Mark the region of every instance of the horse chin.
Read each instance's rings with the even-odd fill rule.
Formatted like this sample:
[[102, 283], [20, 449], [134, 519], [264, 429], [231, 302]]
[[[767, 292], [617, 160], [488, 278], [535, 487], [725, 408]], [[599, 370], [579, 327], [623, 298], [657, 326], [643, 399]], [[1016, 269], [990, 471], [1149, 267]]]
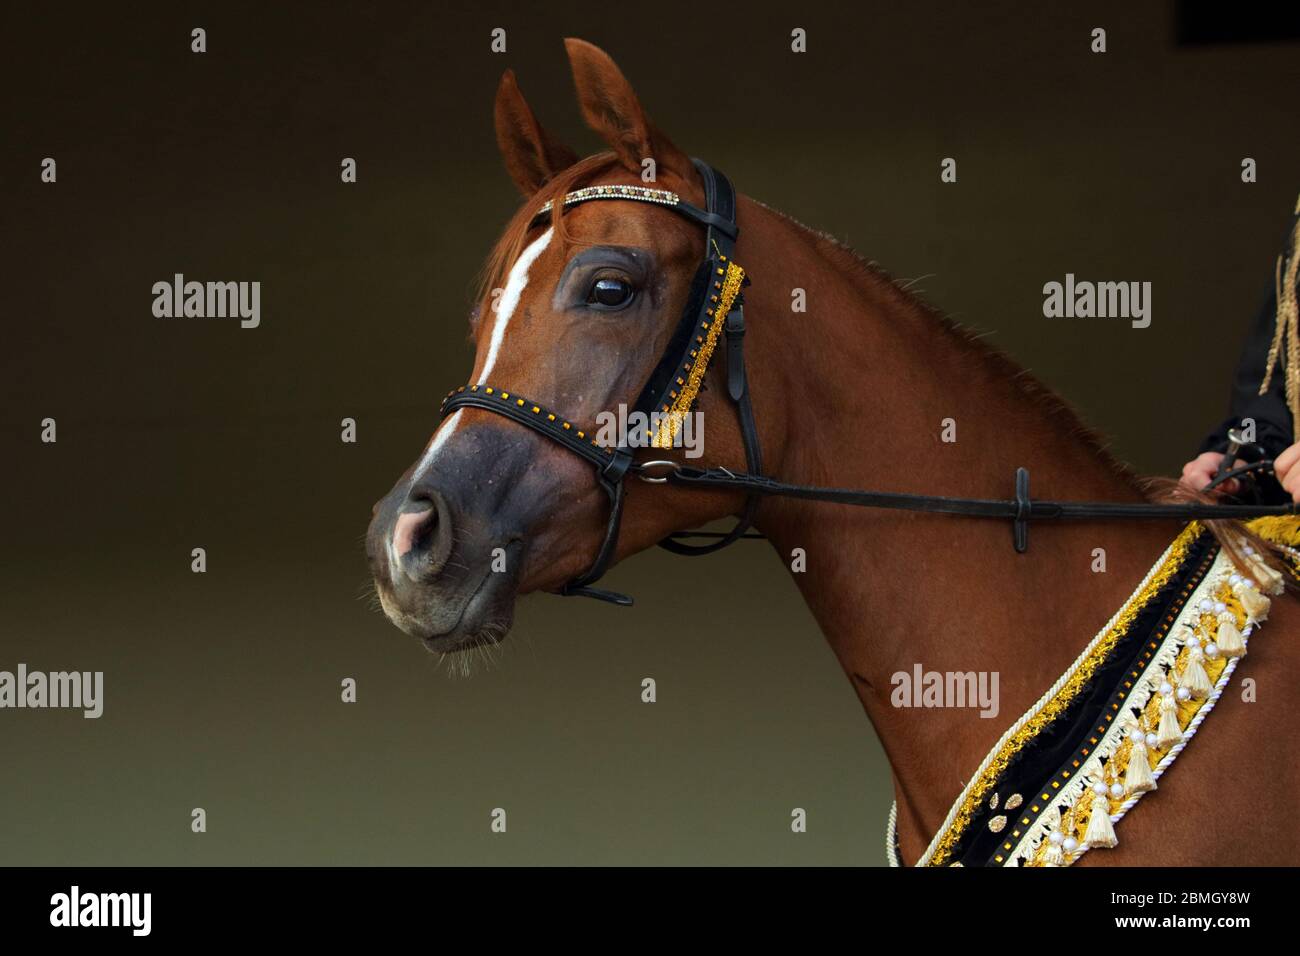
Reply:
[[453, 653], [500, 642], [506, 637], [512, 625], [518, 580], [517, 573], [509, 571], [495, 572], [487, 568], [477, 581], [472, 581], [459, 598], [445, 593], [431, 594], [420, 609], [399, 609], [381, 595], [383, 607], [390, 620], [406, 633], [419, 639], [428, 651], [443, 654]]

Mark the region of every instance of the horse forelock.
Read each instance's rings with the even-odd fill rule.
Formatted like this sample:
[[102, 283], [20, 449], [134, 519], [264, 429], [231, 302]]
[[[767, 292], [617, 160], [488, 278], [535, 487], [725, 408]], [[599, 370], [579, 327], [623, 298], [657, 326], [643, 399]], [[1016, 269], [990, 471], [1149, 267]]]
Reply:
[[556, 239], [564, 246], [570, 240], [563, 224], [564, 207], [560, 200], [566, 193], [590, 184], [594, 178], [620, 165], [618, 157], [613, 152], [603, 152], [581, 160], [552, 178], [538, 191], [519, 206], [491, 251], [483, 267], [477, 297], [478, 303], [486, 303], [491, 297], [494, 290], [504, 288], [507, 277], [523, 250], [537, 211], [549, 201], [554, 203], [551, 224]]

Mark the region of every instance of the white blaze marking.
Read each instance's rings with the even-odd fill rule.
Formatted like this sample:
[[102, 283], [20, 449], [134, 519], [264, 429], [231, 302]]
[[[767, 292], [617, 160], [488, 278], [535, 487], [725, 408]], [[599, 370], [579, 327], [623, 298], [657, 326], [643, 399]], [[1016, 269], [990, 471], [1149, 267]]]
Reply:
[[505, 288], [498, 301], [496, 314], [484, 367], [477, 384], [485, 385], [498, 356], [509, 321], [528, 282], [528, 271], [533, 263], [547, 247], [552, 237], [552, 229], [548, 228], [541, 236], [525, 249], [510, 271]]
[[[477, 384], [482, 385], [486, 383], [499, 355], [509, 321], [528, 282], [528, 272], [532, 265], [549, 244], [553, 230], [550, 228], [524, 250], [510, 271], [505, 288], [499, 297], [484, 367]], [[461, 415], [461, 410], [457, 410], [443, 422], [436, 432], [426, 452], [417, 466], [413, 475], [412, 483], [417, 482], [432, 464], [437, 454], [455, 429]]]
[[[413, 475], [411, 483], [413, 487], [432, 463], [440, 449], [453, 432], [463, 410], [458, 409], [441, 423]], [[395, 534], [390, 532], [387, 541], [390, 577], [395, 583], [400, 573], [400, 559], [396, 551]]]

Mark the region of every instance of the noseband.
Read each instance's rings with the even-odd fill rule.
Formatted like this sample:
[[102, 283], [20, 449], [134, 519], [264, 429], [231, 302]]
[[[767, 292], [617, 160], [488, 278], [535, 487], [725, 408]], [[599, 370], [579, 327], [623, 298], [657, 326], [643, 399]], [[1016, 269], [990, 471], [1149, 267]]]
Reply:
[[[706, 204], [702, 210], [670, 191], [637, 186], [597, 185], [567, 193], [560, 201], [564, 207], [597, 200], [641, 201], [661, 206], [705, 227], [705, 256], [695, 276], [688, 301], [669, 344], [638, 399], [635, 410], [660, 423], [652, 432], [650, 447], [670, 448], [695, 402], [711, 360], [725, 336], [727, 392], [737, 411], [748, 473], [736, 473], [724, 468], [699, 469], [667, 461], [635, 462], [632, 448], [603, 446], [574, 423], [523, 396], [484, 384], [461, 386], [448, 394], [440, 407], [443, 418], [460, 408], [478, 408], [496, 413], [540, 433], [591, 463], [610, 503], [606, 532], [590, 569], [561, 588], [561, 594], [591, 597], [625, 606], [633, 603], [630, 596], [591, 586], [603, 576], [617, 547], [628, 475], [687, 487], [745, 492], [747, 501], [735, 526], [725, 533], [674, 532], [658, 544], [669, 551], [692, 556], [716, 551], [748, 535], [759, 499], [770, 495], [868, 507], [1011, 520], [1015, 551], [1024, 553], [1028, 545], [1028, 522], [1035, 519], [1236, 519], [1296, 513], [1296, 506], [1060, 502], [1029, 499], [1027, 469], [1016, 469], [1014, 500], [976, 499], [880, 492], [786, 484], [762, 475], [761, 449], [750, 399], [743, 350], [745, 328], [742, 290], [750, 281], [733, 257], [738, 234], [735, 191], [726, 176], [697, 158], [694, 164], [703, 181]], [[1272, 460], [1261, 460], [1218, 475], [1205, 492], [1235, 477], [1272, 469]], [[551, 216], [553, 203], [548, 202], [534, 215], [534, 226]], [[708, 545], [685, 544], [687, 537], [714, 537]]]

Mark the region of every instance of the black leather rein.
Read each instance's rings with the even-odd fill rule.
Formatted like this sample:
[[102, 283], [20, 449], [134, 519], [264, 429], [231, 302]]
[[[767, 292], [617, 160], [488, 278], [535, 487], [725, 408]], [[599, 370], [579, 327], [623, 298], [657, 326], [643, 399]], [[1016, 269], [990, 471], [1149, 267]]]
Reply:
[[[1028, 550], [1028, 523], [1033, 520], [1114, 520], [1147, 519], [1183, 520], [1206, 519], [1239, 519], [1297, 513], [1295, 505], [1258, 506], [1199, 503], [1133, 503], [1032, 500], [1029, 495], [1029, 472], [1023, 467], [1015, 471], [1015, 499], [980, 499], [844, 489], [781, 483], [762, 476], [731, 473], [724, 469], [699, 469], [678, 465], [666, 476], [670, 484], [707, 489], [743, 491], [752, 496], [778, 496], [866, 507], [970, 517], [1010, 520], [1013, 524], [1013, 541], [1017, 553]], [[1253, 472], [1272, 469], [1272, 460], [1264, 460], [1226, 472], [1206, 487], [1207, 491], [1225, 481]]]
[[[565, 206], [596, 200], [627, 200], [657, 204], [706, 227], [705, 258], [697, 272], [686, 307], [664, 356], [653, 370], [635, 408], [642, 413], [678, 417], [690, 411], [712, 355], [725, 350], [727, 393], [736, 410], [746, 458], [747, 472], [733, 472], [725, 468], [697, 468], [666, 460], [637, 462], [630, 447], [603, 447], [574, 423], [523, 396], [483, 383], [459, 387], [448, 394], [441, 407], [444, 416], [464, 407], [494, 412], [540, 433], [593, 464], [598, 483], [609, 499], [609, 519], [599, 550], [588, 571], [561, 589], [562, 594], [592, 597], [622, 605], [632, 605], [631, 597], [592, 586], [604, 573], [616, 550], [628, 476], [688, 488], [745, 493], [747, 502], [737, 523], [729, 532], [674, 532], [659, 543], [665, 550], [688, 555], [708, 554], [744, 537], [762, 537], [748, 532], [759, 501], [765, 497], [785, 497], [848, 505], [1011, 521], [1016, 552], [1027, 551], [1029, 522], [1037, 520], [1233, 520], [1298, 513], [1296, 505], [1246, 505], [1191, 503], [1062, 502], [1030, 499], [1028, 470], [1017, 468], [1012, 499], [977, 499], [787, 484], [762, 475], [762, 456], [749, 393], [743, 350], [745, 327], [741, 289], [750, 280], [732, 259], [738, 234], [735, 192], [725, 175], [700, 160], [693, 160], [705, 186], [706, 208], [700, 210], [669, 191], [636, 186], [592, 186], [577, 190], [558, 200]], [[1272, 469], [1272, 460], [1263, 460], [1217, 474], [1205, 492], [1231, 479]], [[552, 203], [546, 203], [533, 220], [538, 225], [551, 215]], [[702, 546], [684, 543], [691, 537], [714, 539]], [[672, 425], [656, 448], [671, 443]]]

